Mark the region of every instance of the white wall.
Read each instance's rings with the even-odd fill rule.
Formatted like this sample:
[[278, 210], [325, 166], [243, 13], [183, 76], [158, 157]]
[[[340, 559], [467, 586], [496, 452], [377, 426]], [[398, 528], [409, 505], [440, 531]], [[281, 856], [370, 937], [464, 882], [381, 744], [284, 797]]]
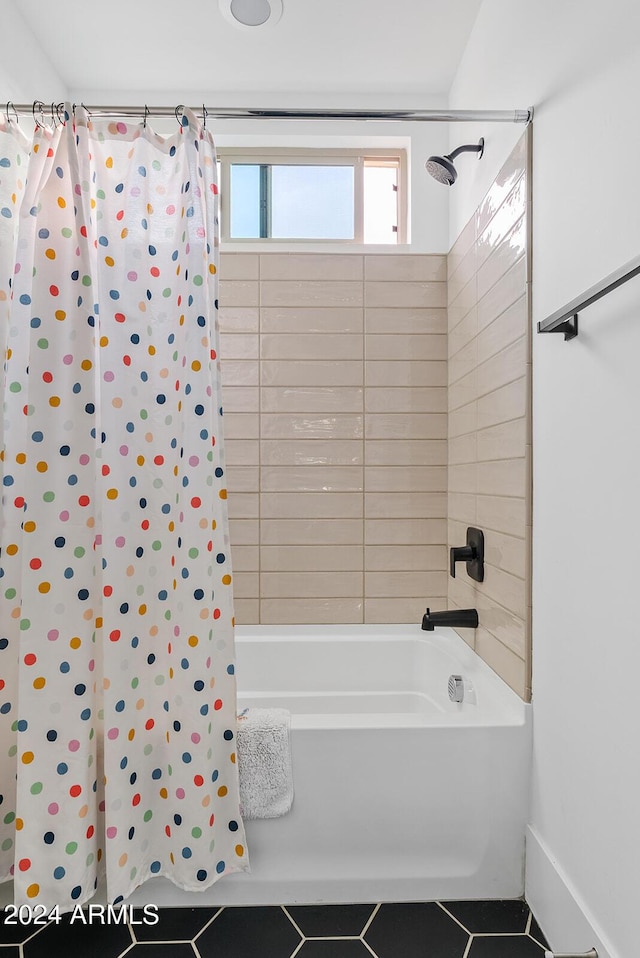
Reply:
[[[68, 89], [53, 67], [48, 56], [32, 33], [12, 0], [2, 0], [1, 8], [2, 28], [2, 55], [0, 59], [0, 102], [6, 104], [7, 100], [19, 103], [42, 99], [48, 102], [65, 100]], [[25, 132], [30, 127], [24, 125]]]
[[[582, 313], [580, 338], [566, 344], [561, 336], [534, 335], [533, 451], [534, 455], [533, 662], [534, 759], [526, 895], [556, 951], [582, 951], [596, 945], [601, 956], [632, 958], [638, 950], [637, 916], [640, 862], [640, 774], [637, 688], [640, 663], [637, 616], [638, 570], [635, 542], [640, 531], [640, 431], [637, 424], [640, 405], [640, 277]], [[568, 0], [485, 0], [452, 89], [452, 108], [535, 108], [533, 175], [533, 310], [535, 323], [640, 253], [640, 124], [638, 120], [640, 81], [640, 5], [634, 0], [572, 2]], [[492, 128], [485, 160], [467, 165], [451, 195], [451, 233], [455, 237], [513, 144], [517, 129]]]

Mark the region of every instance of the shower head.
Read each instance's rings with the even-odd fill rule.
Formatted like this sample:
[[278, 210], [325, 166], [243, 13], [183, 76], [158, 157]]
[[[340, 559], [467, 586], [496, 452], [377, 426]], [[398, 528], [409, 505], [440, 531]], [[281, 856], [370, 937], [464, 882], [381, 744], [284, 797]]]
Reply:
[[484, 138], [480, 138], [478, 145], [464, 145], [454, 150], [449, 154], [442, 156], [430, 156], [425, 165], [428, 172], [433, 177], [439, 182], [450, 186], [454, 184], [457, 178], [457, 173], [453, 161], [458, 155], [464, 152], [476, 152], [479, 160], [482, 156], [484, 147]]

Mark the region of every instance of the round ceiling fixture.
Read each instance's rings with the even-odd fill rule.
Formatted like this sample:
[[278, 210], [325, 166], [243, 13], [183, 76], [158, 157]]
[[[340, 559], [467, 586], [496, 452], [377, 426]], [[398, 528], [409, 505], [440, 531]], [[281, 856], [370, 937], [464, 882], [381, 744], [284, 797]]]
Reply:
[[281, 0], [219, 0], [219, 5], [222, 13], [229, 22], [242, 29], [252, 29], [256, 27], [272, 26], [281, 18], [283, 8]]

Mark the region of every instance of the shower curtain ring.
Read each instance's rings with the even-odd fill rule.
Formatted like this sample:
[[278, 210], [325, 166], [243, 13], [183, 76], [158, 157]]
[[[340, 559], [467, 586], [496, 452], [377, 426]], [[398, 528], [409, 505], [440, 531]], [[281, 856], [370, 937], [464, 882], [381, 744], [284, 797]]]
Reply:
[[176, 106], [174, 113], [175, 112], [176, 119], [181, 130], [183, 126], [182, 121], [182, 117], [184, 113], [185, 108], [185, 104], [180, 104]]
[[[45, 105], [43, 101], [37, 100], [33, 100], [32, 111], [34, 121], [38, 129], [42, 129], [46, 127], [45, 126], [44, 109]], [[37, 107], [40, 114], [41, 120], [36, 117], [36, 109]]]
[[147, 118], [149, 115], [149, 109], [146, 103], [145, 102], [144, 109], [144, 113], [143, 126], [146, 130], [147, 124]]
[[6, 108], [6, 115], [7, 123], [11, 123], [11, 119], [9, 115], [9, 109], [12, 109], [15, 116], [16, 122], [19, 122], [19, 117], [14, 105], [11, 101], [7, 101]]
[[206, 130], [207, 113], [206, 106], [203, 102], [203, 108], [202, 106], [203, 112], [203, 129]]
[[51, 115], [51, 121], [55, 129], [59, 125], [57, 124], [64, 125], [64, 121], [60, 115], [60, 108], [63, 104], [52, 102], [50, 109]]

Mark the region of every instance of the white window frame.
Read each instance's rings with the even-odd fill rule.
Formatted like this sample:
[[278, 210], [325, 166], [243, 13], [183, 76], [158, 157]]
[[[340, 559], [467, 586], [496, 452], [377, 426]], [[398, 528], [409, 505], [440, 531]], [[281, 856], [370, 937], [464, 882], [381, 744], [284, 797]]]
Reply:
[[[262, 244], [277, 246], [286, 244], [297, 245], [329, 245], [366, 246], [373, 250], [386, 244], [364, 244], [364, 169], [367, 161], [393, 162], [398, 164], [398, 186], [397, 205], [398, 209], [397, 240], [394, 246], [407, 244], [407, 172], [408, 166], [406, 149], [327, 149], [243, 148], [221, 147], [216, 151], [220, 168], [220, 214], [221, 242], [225, 244], [253, 245]], [[230, 236], [230, 165], [235, 164], [286, 164], [288, 160], [292, 165], [346, 165], [354, 168], [354, 237], [350, 239], [250, 237], [242, 238]]]

